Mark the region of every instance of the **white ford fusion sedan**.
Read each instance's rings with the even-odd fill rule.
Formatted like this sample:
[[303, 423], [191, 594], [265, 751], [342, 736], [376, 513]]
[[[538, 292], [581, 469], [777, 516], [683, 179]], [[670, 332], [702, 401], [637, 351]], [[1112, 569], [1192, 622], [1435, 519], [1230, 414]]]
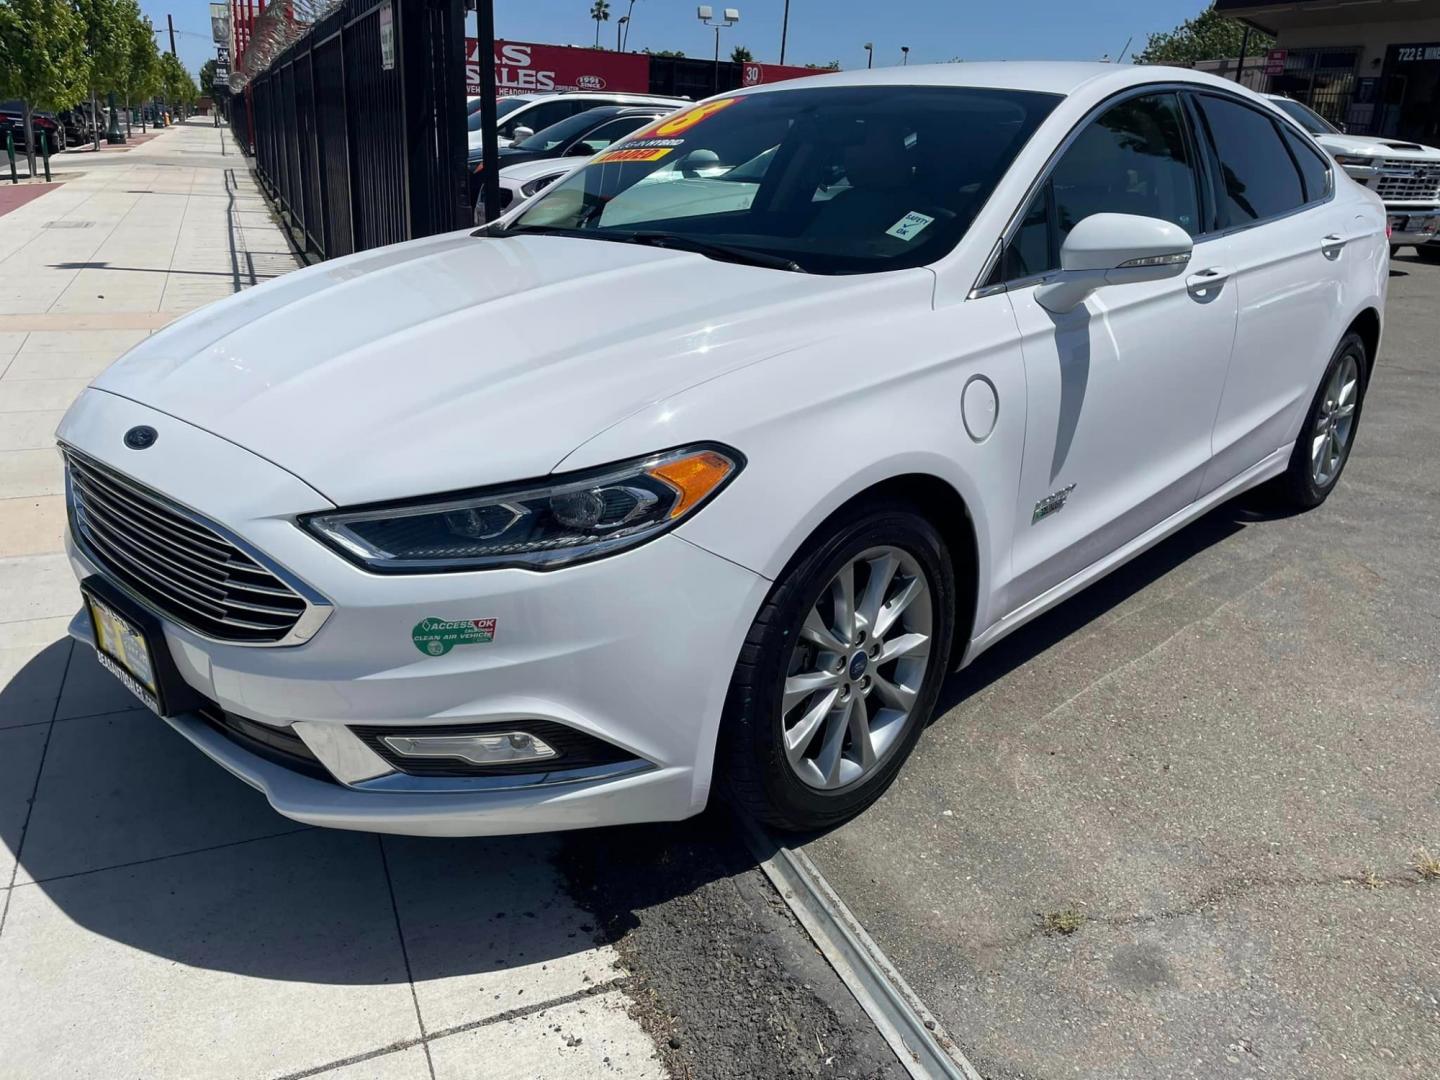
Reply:
[[859, 812], [886, 788], [920, 740], [944, 677], [1014, 629], [1236, 493], [1269, 480], [1296, 507], [1315, 507], [1333, 490], [1351, 452], [1379, 342], [1388, 268], [1385, 209], [1284, 116], [1238, 86], [1184, 70], [1007, 62], [836, 74], [721, 96], [655, 122], [480, 231], [438, 236], [316, 265], [204, 309], [149, 337], [84, 391], [58, 430], [69, 473], [70, 553], [86, 599], [71, 632], [178, 732], [300, 822], [414, 834], [496, 834], [686, 817], [718, 790], [778, 827], [823, 827]]

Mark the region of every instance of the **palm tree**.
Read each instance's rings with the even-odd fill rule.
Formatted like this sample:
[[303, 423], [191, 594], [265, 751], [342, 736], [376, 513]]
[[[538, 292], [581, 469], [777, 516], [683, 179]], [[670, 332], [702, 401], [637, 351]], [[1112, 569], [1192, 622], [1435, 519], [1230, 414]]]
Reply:
[[595, 47], [599, 48], [601, 23], [610, 19], [610, 8], [608, 0], [595, 0], [590, 10], [590, 16], [596, 23]]

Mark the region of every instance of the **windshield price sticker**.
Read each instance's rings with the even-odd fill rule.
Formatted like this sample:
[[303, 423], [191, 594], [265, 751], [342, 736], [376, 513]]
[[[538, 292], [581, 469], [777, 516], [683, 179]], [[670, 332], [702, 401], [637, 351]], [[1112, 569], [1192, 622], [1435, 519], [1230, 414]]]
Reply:
[[594, 159], [593, 164], [599, 164], [629, 162], [653, 162], [662, 159], [671, 152], [672, 147], [633, 147], [627, 146], [614, 150], [605, 152]]
[[497, 627], [497, 620], [493, 618], [448, 621], [431, 617], [421, 621], [412, 629], [412, 641], [421, 653], [432, 656], [443, 656], [457, 645], [488, 644], [493, 643]]
[[886, 234], [908, 242], [916, 236], [936, 219], [932, 217], [918, 212], [910, 211], [886, 231]]
[[726, 98], [703, 103], [670, 116], [661, 119], [651, 126], [636, 133], [641, 138], [656, 136], [662, 137], [678, 135], [688, 130], [714, 114], [739, 102], [741, 98]]

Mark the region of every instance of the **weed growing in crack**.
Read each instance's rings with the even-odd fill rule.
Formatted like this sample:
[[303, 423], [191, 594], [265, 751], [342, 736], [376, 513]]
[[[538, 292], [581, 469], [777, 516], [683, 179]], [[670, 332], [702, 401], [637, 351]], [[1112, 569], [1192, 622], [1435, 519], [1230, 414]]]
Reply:
[[1412, 868], [1422, 881], [1429, 881], [1440, 880], [1440, 858], [1433, 856], [1426, 849], [1421, 848], [1414, 854]]
[[1042, 932], [1048, 935], [1070, 935], [1077, 931], [1085, 923], [1085, 917], [1073, 909], [1066, 909], [1062, 911], [1042, 914], [1041, 925]]

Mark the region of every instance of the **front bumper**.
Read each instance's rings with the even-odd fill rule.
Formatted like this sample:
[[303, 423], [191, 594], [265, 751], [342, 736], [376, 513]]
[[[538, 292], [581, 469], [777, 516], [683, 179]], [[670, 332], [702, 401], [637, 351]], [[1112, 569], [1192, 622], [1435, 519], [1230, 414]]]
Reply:
[[[371, 831], [435, 835], [488, 835], [683, 818], [703, 808], [708, 797], [714, 742], [733, 666], [768, 581], [672, 535], [606, 559], [545, 573], [512, 569], [396, 577], [370, 574], [344, 560], [293, 524], [293, 514], [328, 508], [323, 499], [275, 466], [225, 441], [124, 399], [89, 390], [62, 426], [61, 437], [97, 459], [222, 524], [330, 599], [334, 610], [315, 638], [294, 647], [250, 647], [208, 640], [162, 617], [164, 639], [183, 681], [225, 712], [298, 735], [331, 774], [317, 779], [249, 749], [192, 713], [168, 721], [203, 752], [265, 794], [277, 812], [306, 823]], [[474, 727], [527, 720], [559, 723], [621, 749], [627, 761], [622, 767], [493, 777], [414, 776], [378, 759], [352, 728]], [[496, 619], [493, 642], [456, 646], [442, 656], [427, 655], [412, 638], [418, 623], [430, 619]], [[164, 433], [155, 447], [142, 453], [116, 451], [123, 432], [136, 423], [151, 423]], [[71, 538], [68, 552], [77, 575], [105, 574], [98, 561]], [[88, 622], [77, 619], [71, 632], [88, 640]], [[227, 477], [223, 495], [216, 495], [215, 475]]]

